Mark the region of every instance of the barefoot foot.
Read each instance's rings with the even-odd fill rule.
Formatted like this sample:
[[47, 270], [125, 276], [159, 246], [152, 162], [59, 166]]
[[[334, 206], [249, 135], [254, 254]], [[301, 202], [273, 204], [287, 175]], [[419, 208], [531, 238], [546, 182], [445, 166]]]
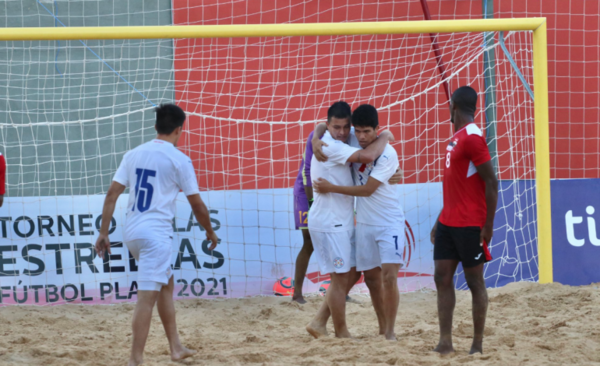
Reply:
[[397, 339], [395, 333], [390, 333], [392, 334], [386, 334], [385, 336], [386, 340], [393, 341], [397, 341]]
[[299, 297], [294, 296], [293, 298], [292, 296], [292, 301], [295, 302], [299, 303], [300, 304], [305, 304], [307, 301], [301, 296], [297, 296]]
[[455, 351], [451, 343], [449, 344], [443, 343], [439, 343], [438, 346], [432, 351], [440, 353], [442, 355], [446, 355], [452, 353], [456, 352]]
[[306, 328], [307, 332], [317, 339], [320, 337], [328, 335], [327, 331], [326, 326], [321, 325], [316, 323], [313, 321], [307, 325]]
[[171, 358], [173, 361], [177, 361], [182, 360], [186, 358], [191, 357], [196, 354], [196, 351], [183, 347], [179, 350], [171, 353]]
[[128, 366], [137, 366], [143, 364], [143, 360], [142, 359], [136, 360], [130, 358], [130, 360], [128, 362]]
[[469, 354], [481, 353], [481, 354], [483, 353], [482, 348], [482, 343], [481, 341], [479, 342], [474, 341], [473, 343], [470, 351]]

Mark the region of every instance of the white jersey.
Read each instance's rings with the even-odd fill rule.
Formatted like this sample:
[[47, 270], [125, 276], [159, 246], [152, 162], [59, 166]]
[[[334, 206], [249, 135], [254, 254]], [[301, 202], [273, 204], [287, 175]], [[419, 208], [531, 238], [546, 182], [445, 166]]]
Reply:
[[[308, 214], [308, 227], [310, 231], [331, 232], [338, 232], [352, 230], [354, 229], [353, 215], [354, 211], [354, 197], [335, 193], [320, 194], [314, 191], [314, 202]], [[352, 186], [353, 182], [351, 169], [348, 160], [355, 152], [361, 150], [345, 143], [334, 139], [328, 131], [327, 131], [321, 140], [329, 146], [323, 148], [323, 152], [329, 159], [325, 162], [318, 162], [314, 156], [311, 161], [311, 179], [315, 182], [320, 178], [324, 178], [333, 184], [343, 186]], [[358, 143], [354, 134], [350, 134], [349, 141], [353, 144]]]
[[156, 139], [139, 146], [126, 153], [113, 179], [115, 181], [130, 188], [125, 227], [123, 238], [125, 242], [141, 239], [163, 240], [170, 243], [173, 236], [173, 230], [172, 221], [176, 213], [176, 198], [180, 190], [187, 196], [199, 193], [196, 176], [191, 160], [171, 143], [163, 140]]
[[357, 223], [378, 226], [394, 226], [404, 222], [404, 214], [402, 209], [400, 196], [395, 186], [390, 185], [388, 182], [399, 166], [397, 153], [391, 145], [387, 144], [383, 152], [373, 163], [365, 164], [351, 164], [354, 170], [356, 181], [356, 185], [365, 185], [370, 176], [371, 177], [382, 183], [370, 197], [357, 197]]

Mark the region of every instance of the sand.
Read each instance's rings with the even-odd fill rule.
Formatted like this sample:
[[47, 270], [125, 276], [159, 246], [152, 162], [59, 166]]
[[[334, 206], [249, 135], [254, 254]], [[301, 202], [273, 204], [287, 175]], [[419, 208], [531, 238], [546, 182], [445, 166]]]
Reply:
[[[489, 290], [490, 304], [483, 355], [468, 356], [472, 330], [469, 292], [458, 291], [454, 323], [454, 340], [457, 354], [442, 357], [430, 351], [437, 342], [438, 333], [434, 292], [402, 294], [396, 328], [400, 341], [390, 342], [377, 335], [377, 322], [368, 297], [357, 294], [347, 308], [349, 327], [356, 340], [339, 340], [331, 336], [316, 340], [305, 332], [304, 327], [324, 299], [318, 296], [311, 297], [306, 305], [291, 304], [288, 298], [265, 297], [259, 298], [212, 300], [185, 300], [176, 302], [180, 332], [184, 344], [199, 351], [197, 356], [179, 363], [171, 363], [161, 323], [155, 310], [145, 356], [146, 365], [231, 365], [246, 364], [279, 365], [506, 365], [536, 364], [551, 365], [576, 364], [585, 365], [600, 364], [600, 286], [571, 287], [554, 284], [517, 283], [498, 289]], [[72, 305], [41, 307], [13, 306], [0, 308], [0, 365], [126, 365], [131, 341], [130, 321], [134, 304], [120, 304], [111, 306], [101, 305], [88, 306]]]

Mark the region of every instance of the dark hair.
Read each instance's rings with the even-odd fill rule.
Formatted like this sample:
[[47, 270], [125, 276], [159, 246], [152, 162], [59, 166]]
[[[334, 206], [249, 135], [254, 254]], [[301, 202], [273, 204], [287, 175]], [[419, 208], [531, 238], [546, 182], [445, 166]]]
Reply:
[[186, 117], [185, 113], [181, 108], [174, 104], [162, 104], [155, 108], [156, 116], [156, 125], [155, 125], [157, 133], [167, 135], [171, 134], [176, 128], [183, 126]]
[[455, 106], [462, 112], [470, 115], [474, 115], [476, 110], [477, 98], [477, 93], [474, 89], [469, 86], [462, 86], [456, 89], [452, 95], [452, 101]]
[[372, 127], [373, 129], [377, 128], [379, 124], [378, 119], [378, 114], [377, 110], [374, 106], [367, 104], [363, 104], [355, 109], [352, 115], [352, 122], [353, 126], [358, 127]]
[[328, 110], [327, 117], [328, 122], [334, 117], [340, 119], [346, 118], [350, 119], [352, 113], [351, 108], [347, 102], [343, 101], [338, 101], [331, 105]]

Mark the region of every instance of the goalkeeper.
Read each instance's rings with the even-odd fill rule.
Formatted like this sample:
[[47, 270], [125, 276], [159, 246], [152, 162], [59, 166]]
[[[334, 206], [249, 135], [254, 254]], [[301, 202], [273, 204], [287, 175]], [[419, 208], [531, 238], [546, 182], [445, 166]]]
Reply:
[[308, 138], [305, 151], [302, 158], [300, 167], [294, 187], [294, 208], [295, 226], [296, 230], [301, 230], [303, 238], [303, 245], [297, 257], [296, 262], [294, 286], [294, 292], [292, 300], [302, 304], [306, 303], [303, 297], [302, 289], [310, 258], [314, 250], [308, 228], [307, 219], [308, 212], [313, 200], [313, 195], [310, 171], [312, 155], [312, 139], [315, 132], [311, 132]]

